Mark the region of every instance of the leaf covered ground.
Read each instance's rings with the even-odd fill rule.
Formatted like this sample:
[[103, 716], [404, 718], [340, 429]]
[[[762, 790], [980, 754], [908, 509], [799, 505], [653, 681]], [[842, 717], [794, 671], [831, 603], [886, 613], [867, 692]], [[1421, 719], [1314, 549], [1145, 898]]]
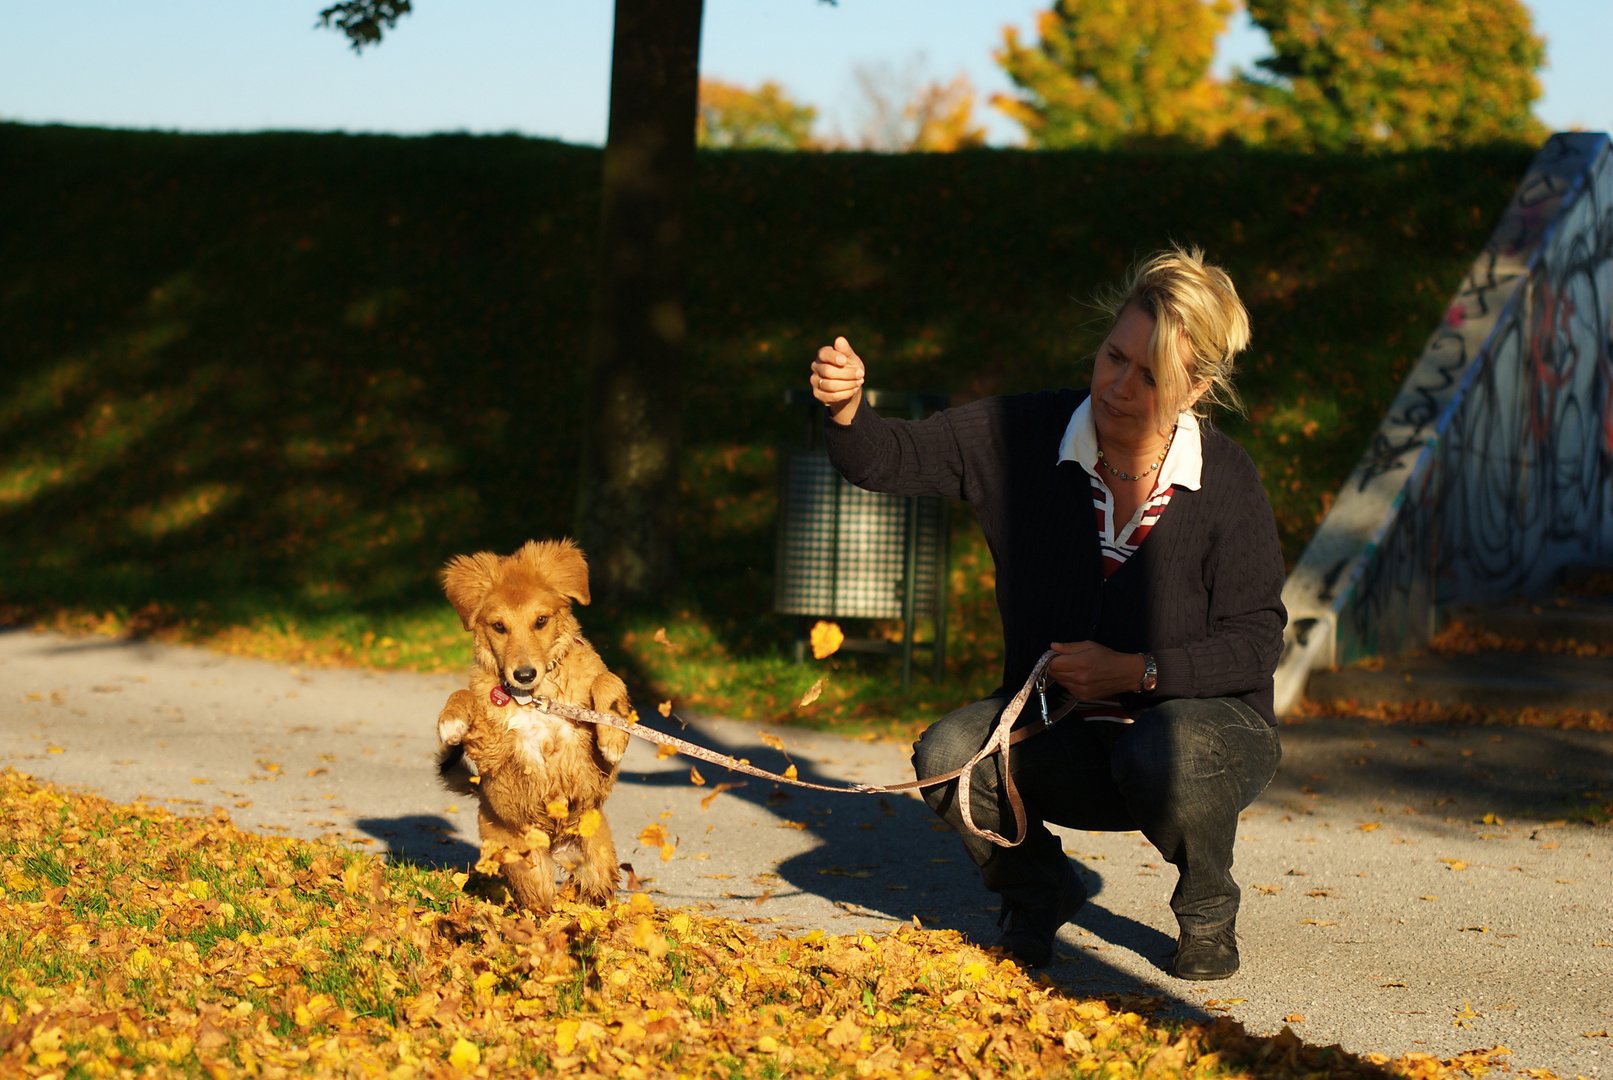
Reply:
[[907, 927], [880, 938], [821, 934], [761, 939], [746, 926], [688, 911], [660, 909], [642, 892], [605, 910], [564, 903], [540, 920], [495, 903], [489, 882], [321, 844], [241, 833], [219, 810], [209, 817], [180, 817], [141, 803], [125, 806], [44, 784], [7, 769], [0, 787], [0, 1077], [263, 1076], [447, 1077], [509, 1075], [640, 1077], [931, 1076], [1265, 1077], [1316, 1080], [1397, 1075], [1434, 1080], [1503, 1068], [1506, 1048], [1481, 1049], [1444, 1061], [1416, 1052], [1397, 1060], [1308, 1045], [1291, 1032], [1254, 1038], [1232, 1020], [1184, 1021], [1159, 1014], [1160, 1000], [1077, 998], [964, 941], [956, 932]]

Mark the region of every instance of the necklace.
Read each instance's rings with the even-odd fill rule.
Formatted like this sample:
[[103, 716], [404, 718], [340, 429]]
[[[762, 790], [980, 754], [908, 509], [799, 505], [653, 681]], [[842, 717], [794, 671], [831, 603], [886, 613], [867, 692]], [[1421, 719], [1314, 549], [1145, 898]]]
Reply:
[[1175, 428], [1172, 432], [1164, 448], [1152, 464], [1139, 475], [1129, 475], [1118, 469], [1109, 463], [1101, 446], [1098, 447], [1097, 454], [1100, 464], [1117, 478], [1128, 481], [1138, 481], [1159, 469], [1169, 452], [1174, 440]]

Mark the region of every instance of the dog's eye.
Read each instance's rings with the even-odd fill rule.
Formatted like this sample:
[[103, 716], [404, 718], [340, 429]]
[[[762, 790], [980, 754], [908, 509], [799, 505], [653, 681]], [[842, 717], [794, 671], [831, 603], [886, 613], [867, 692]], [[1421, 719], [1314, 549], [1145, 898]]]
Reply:
[[496, 633], [503, 634], [507, 633], [507, 628], [502, 621], [496, 621], [492, 624], [492, 628]]
[[534, 623], [534, 629], [540, 629], [544, 627], [549, 620], [549, 616], [545, 615], [537, 617]]

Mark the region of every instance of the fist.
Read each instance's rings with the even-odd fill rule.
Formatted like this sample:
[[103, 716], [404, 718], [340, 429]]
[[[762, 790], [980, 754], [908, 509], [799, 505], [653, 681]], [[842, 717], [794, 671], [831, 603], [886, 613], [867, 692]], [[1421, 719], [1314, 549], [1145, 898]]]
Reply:
[[829, 408], [831, 417], [836, 423], [845, 424], [850, 422], [860, 401], [866, 373], [864, 364], [844, 336], [835, 338], [834, 346], [821, 347], [811, 369], [810, 383], [815, 399]]

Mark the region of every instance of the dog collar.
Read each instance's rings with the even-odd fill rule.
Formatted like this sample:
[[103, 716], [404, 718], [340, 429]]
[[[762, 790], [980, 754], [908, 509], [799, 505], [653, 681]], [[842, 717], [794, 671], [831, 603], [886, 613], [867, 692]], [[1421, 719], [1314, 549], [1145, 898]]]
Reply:
[[529, 704], [534, 697], [529, 691], [517, 691], [501, 685], [496, 685], [490, 690], [489, 699], [496, 706], [502, 707], [513, 702], [523, 706]]

